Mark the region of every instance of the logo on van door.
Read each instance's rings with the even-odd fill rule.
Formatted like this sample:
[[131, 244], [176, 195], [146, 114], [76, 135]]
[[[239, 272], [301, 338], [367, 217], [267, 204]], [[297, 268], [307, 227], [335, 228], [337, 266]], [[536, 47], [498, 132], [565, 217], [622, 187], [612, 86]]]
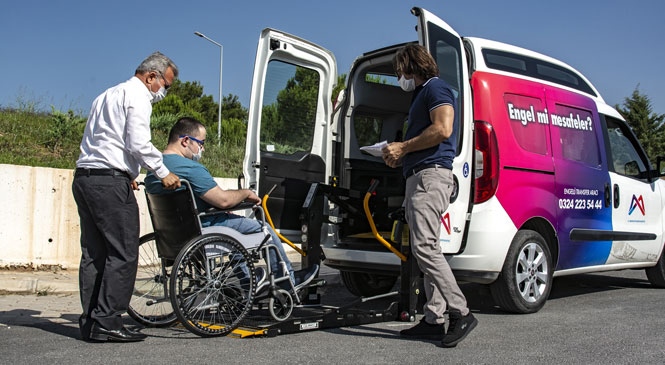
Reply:
[[443, 225], [448, 235], [452, 234], [451, 233], [450, 218], [450, 213], [446, 213], [445, 215], [441, 216], [441, 222]]
[[640, 208], [639, 209], [644, 217], [645, 214], [645, 208], [643, 198], [640, 194], [639, 198], [634, 195], [633, 195], [628, 215], [632, 215], [632, 214], [635, 209], [636, 208]]

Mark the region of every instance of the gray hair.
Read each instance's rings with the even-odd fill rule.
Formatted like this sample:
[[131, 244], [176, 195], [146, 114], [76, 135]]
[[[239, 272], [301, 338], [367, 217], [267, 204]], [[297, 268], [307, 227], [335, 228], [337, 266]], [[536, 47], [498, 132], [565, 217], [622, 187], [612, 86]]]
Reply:
[[161, 53], [156, 51], [145, 59], [137, 68], [135, 72], [137, 74], [141, 74], [154, 71], [164, 75], [166, 71], [169, 67], [173, 70], [174, 77], [178, 77], [178, 69], [174, 62], [169, 58]]

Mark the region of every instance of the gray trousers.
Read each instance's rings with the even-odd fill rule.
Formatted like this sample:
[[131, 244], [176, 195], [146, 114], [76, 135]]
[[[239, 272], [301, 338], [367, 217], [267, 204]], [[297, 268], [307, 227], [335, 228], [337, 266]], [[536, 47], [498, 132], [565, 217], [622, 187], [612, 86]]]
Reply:
[[137, 271], [139, 236], [140, 232], [138, 205], [128, 177], [120, 176], [75, 176], [72, 189], [78, 209], [81, 227], [81, 258], [79, 275], [80, 295], [83, 313], [79, 321], [81, 332], [84, 338], [88, 335], [93, 319], [103, 327], [110, 330], [120, 329], [123, 325], [121, 315], [126, 312], [131, 298]]
[[407, 178], [405, 196], [406, 219], [409, 225], [411, 250], [421, 271], [424, 275], [424, 287], [427, 300], [423, 308], [426, 322], [433, 324], [442, 324], [445, 320], [444, 314], [447, 308], [459, 310], [463, 316], [469, 313], [466, 300], [458, 285], [450, 267], [440, 249], [439, 238], [441, 226], [441, 216], [448, 206], [453, 188], [453, 178], [452, 171], [444, 168], [430, 168], [421, 171]]

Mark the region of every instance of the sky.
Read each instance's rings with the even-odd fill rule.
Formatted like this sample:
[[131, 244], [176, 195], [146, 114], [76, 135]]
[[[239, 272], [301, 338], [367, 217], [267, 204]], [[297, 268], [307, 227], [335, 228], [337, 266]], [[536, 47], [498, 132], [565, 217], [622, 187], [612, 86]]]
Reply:
[[[398, 0], [277, 1], [257, 0], [233, 1], [215, 0], [142, 2], [118, 0], [104, 2], [85, 0], [6, 0], [0, 8], [0, 108], [31, 105], [41, 110], [72, 110], [85, 115], [95, 97], [106, 89], [130, 78], [141, 61], [157, 49], [171, 58], [179, 68], [181, 81], [200, 82], [204, 92], [218, 101], [220, 62], [222, 57], [222, 93], [237, 95], [243, 106], [248, 107], [254, 63], [260, 32], [265, 28], [272, 28], [301, 37], [326, 48], [335, 55], [339, 74], [347, 73], [354, 59], [365, 52], [398, 43], [416, 40], [416, 18], [409, 11], [414, 5], [426, 9], [451, 25], [460, 35], [487, 38], [534, 50], [563, 61], [584, 74], [595, 86], [609, 105], [621, 104], [636, 88], [650, 98], [654, 113], [665, 114], [665, 0], [556, 0], [552, 1], [484, 0], [451, 1], [447, 0], [423, 0], [417, 3]], [[223, 59], [219, 47], [195, 35], [195, 30], [223, 45]]]

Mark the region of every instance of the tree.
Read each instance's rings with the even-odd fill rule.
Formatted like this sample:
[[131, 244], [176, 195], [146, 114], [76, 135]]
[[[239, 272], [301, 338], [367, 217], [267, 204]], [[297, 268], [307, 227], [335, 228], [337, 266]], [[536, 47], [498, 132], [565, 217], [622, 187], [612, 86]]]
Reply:
[[177, 115], [187, 115], [195, 117], [208, 127], [216, 125], [218, 106], [214, 101], [212, 96], [203, 94], [203, 87], [198, 81], [190, 82], [182, 82], [176, 79], [172, 84], [164, 100], [153, 105], [153, 115], [160, 115], [164, 114]]
[[[222, 116], [223, 120], [231, 119], [235, 119], [240, 120], [246, 122], [248, 118], [248, 110], [243, 107], [236, 95], [229, 94], [228, 96], [223, 97], [222, 112]], [[216, 118], [217, 113], [215, 113]]]
[[653, 113], [653, 109], [650, 100], [648, 96], [639, 92], [639, 84], [630, 97], [625, 98], [622, 106], [616, 104], [616, 108], [631, 127], [644, 148], [650, 160], [654, 162], [658, 155], [662, 154], [665, 147], [665, 126], [663, 122], [665, 118], [665, 114], [660, 115]]
[[339, 94], [342, 90], [346, 88], [346, 74], [341, 74], [343, 75], [338, 75], [336, 84], [335, 85], [333, 89], [333, 93], [331, 102], [336, 106], [337, 99]]

